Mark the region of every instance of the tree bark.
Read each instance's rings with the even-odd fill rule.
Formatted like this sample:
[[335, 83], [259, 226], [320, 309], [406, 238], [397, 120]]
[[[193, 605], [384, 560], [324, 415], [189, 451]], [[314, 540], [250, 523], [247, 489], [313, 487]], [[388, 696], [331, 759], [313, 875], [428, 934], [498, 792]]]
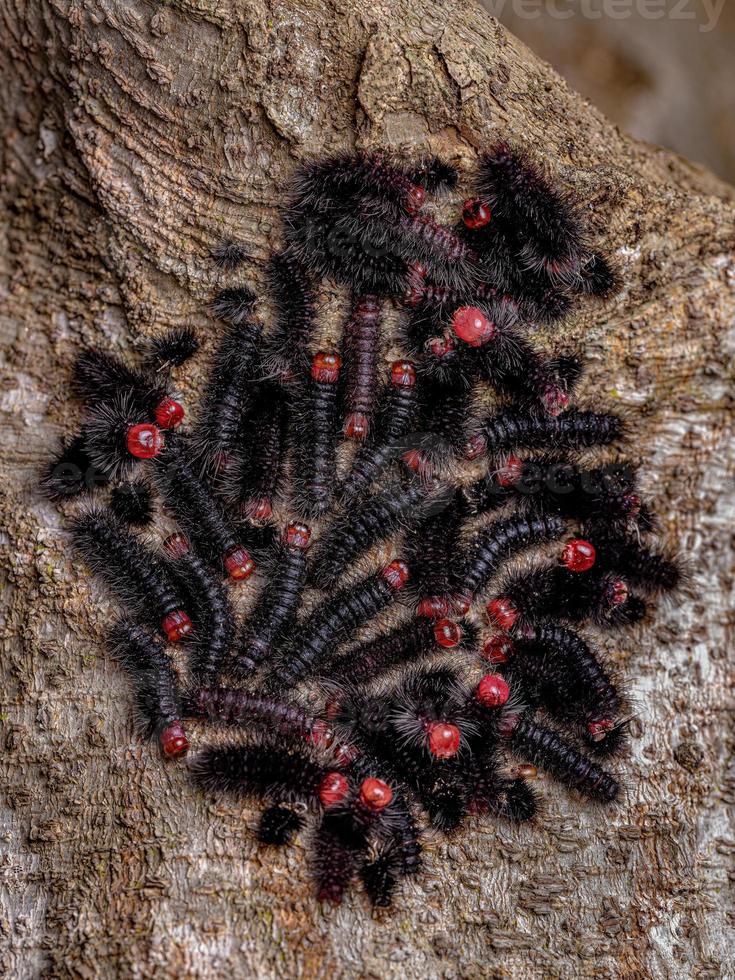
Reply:
[[[732, 325], [735, 309], [732, 189], [682, 159], [628, 139], [472, 1], [382, 0], [367, 6], [343, 0], [167, 0], [0, 0], [4, 123], [2, 317], [6, 377], [3, 389], [4, 671], [0, 776], [4, 809], [0, 930], [0, 967], [12, 977], [530, 977], [733, 977], [727, 958], [727, 863], [733, 852], [726, 701], [732, 597]], [[223, 237], [237, 238], [252, 251], [246, 274], [257, 282], [278, 228], [274, 210], [286, 176], [310, 154], [381, 145], [436, 151], [469, 168], [482, 147], [500, 135], [528, 143], [590, 204], [590, 221], [621, 264], [626, 288], [606, 309], [587, 305], [553, 339], [583, 346], [592, 364], [582, 394], [627, 408], [663, 528], [689, 562], [689, 587], [647, 625], [606, 644], [627, 680], [636, 708], [634, 749], [625, 764], [626, 799], [613, 813], [582, 805], [544, 779], [546, 808], [536, 827], [518, 830], [474, 822], [452, 839], [429, 847], [425, 874], [405, 887], [393, 911], [373, 914], [359, 892], [334, 912], [316, 907], [309, 882], [305, 841], [280, 854], [256, 849], [251, 832], [255, 810], [208, 801], [192, 789], [183, 766], [167, 765], [133, 733], [129, 690], [103, 646], [113, 609], [71, 559], [62, 514], [35, 491], [39, 469], [57, 437], [77, 424], [78, 408], [69, 397], [69, 365], [80, 348], [96, 343], [128, 356], [144, 336], [190, 322], [210, 344], [215, 328], [204, 307], [214, 288], [235, 279], [215, 272], [208, 251]], [[182, 395], [195, 405], [199, 367], [182, 377]], [[325, 293], [326, 330], [339, 306], [339, 292]]]

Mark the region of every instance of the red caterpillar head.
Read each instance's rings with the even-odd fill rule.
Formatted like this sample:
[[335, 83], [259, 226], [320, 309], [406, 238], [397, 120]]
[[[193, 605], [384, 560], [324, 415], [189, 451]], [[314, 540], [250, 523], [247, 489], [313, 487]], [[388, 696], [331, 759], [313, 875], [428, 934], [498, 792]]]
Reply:
[[457, 594], [452, 597], [452, 603], [454, 612], [458, 615], [463, 616], [467, 615], [472, 605], [474, 596], [470, 593], [466, 592], [464, 593]]
[[311, 372], [311, 376], [313, 380], [320, 383], [333, 384], [338, 381], [341, 368], [341, 357], [337, 354], [325, 352], [319, 352], [314, 357], [312, 361]]
[[608, 604], [612, 607], [622, 605], [629, 599], [629, 589], [627, 583], [621, 579], [614, 579], [609, 584], [606, 591], [606, 597]]
[[349, 784], [347, 778], [340, 772], [333, 771], [327, 773], [320, 782], [318, 789], [317, 794], [322, 805], [326, 808], [333, 807], [342, 801], [347, 795], [349, 791]]
[[450, 598], [439, 596], [429, 596], [421, 599], [417, 608], [416, 613], [417, 617], [436, 619], [445, 619], [453, 610], [453, 606]]
[[425, 452], [417, 449], [413, 449], [404, 453], [401, 458], [407, 468], [421, 477], [426, 479], [430, 479], [434, 476], [435, 468]]
[[467, 306], [458, 308], [452, 316], [452, 328], [456, 336], [470, 346], [477, 347], [481, 346], [492, 340], [497, 332], [496, 325], [477, 307]]
[[570, 396], [561, 388], [557, 386], [549, 386], [543, 393], [542, 398], [542, 402], [548, 414], [555, 418], [570, 406]]
[[271, 501], [266, 497], [257, 497], [247, 503], [244, 509], [246, 516], [255, 521], [267, 521], [272, 515], [273, 511]]
[[473, 230], [481, 228], [488, 224], [492, 218], [492, 214], [490, 206], [479, 198], [472, 198], [466, 200], [463, 205], [462, 219], [466, 227]]
[[180, 403], [169, 397], [166, 397], [156, 406], [154, 414], [158, 426], [162, 429], [173, 429], [179, 426], [184, 418], [185, 412], [183, 407]]
[[462, 637], [462, 630], [458, 624], [448, 619], [439, 619], [434, 625], [434, 636], [437, 644], [442, 648], [449, 649], [456, 647], [460, 644]]
[[192, 632], [193, 626], [191, 619], [185, 611], [181, 610], [174, 610], [166, 615], [161, 622], [161, 629], [166, 635], [169, 642], [174, 643], [179, 641], [187, 636]]
[[581, 573], [588, 571], [594, 566], [596, 559], [596, 552], [594, 546], [589, 542], [582, 539], [573, 539], [566, 544], [563, 550], [561, 560], [563, 565], [572, 572]]
[[402, 360], [397, 360], [391, 365], [390, 380], [392, 385], [396, 387], [410, 388], [414, 386], [416, 382], [416, 373], [414, 365], [410, 361]]
[[246, 549], [242, 546], [236, 545], [227, 552], [223, 559], [223, 562], [228, 575], [232, 579], [237, 581], [249, 578], [255, 570], [255, 564]]
[[369, 777], [362, 781], [359, 793], [359, 799], [363, 806], [371, 812], [376, 813], [381, 811], [390, 804], [393, 794], [391, 787], [386, 783], [379, 779], [374, 777]]
[[164, 755], [171, 758], [179, 757], [185, 754], [190, 746], [184, 729], [180, 721], [175, 721], [162, 730], [159, 735], [159, 744]]
[[306, 740], [317, 746], [324, 748], [328, 748], [333, 744], [335, 736], [334, 729], [325, 722], [321, 720], [316, 720], [305, 736]]
[[126, 436], [127, 451], [133, 456], [139, 459], [150, 459], [160, 454], [164, 445], [164, 436], [158, 427], [149, 423], [141, 423], [129, 427]]
[[484, 642], [481, 655], [484, 660], [492, 664], [499, 664], [506, 663], [512, 656], [514, 652], [514, 646], [512, 641], [504, 634], [494, 634]]
[[425, 281], [428, 271], [426, 267], [418, 262], [414, 262], [409, 265], [409, 285], [403, 296], [403, 302], [410, 307], [417, 307], [422, 301], [425, 294]]
[[498, 674], [488, 674], [483, 677], [478, 684], [475, 693], [476, 700], [485, 707], [492, 708], [496, 708], [501, 707], [508, 702], [510, 695], [510, 690], [508, 685], [504, 678]]
[[361, 440], [366, 437], [369, 427], [369, 420], [367, 415], [361, 412], [352, 412], [346, 418], [343, 431], [346, 438], [350, 439]]
[[489, 621], [502, 629], [507, 631], [511, 629], [517, 621], [519, 613], [515, 606], [509, 598], [501, 596], [490, 601], [486, 606], [486, 610]]
[[406, 212], [410, 214], [414, 214], [420, 210], [423, 206], [426, 198], [426, 192], [425, 188], [419, 185], [413, 185], [406, 196], [405, 207]]
[[498, 484], [502, 487], [509, 487], [515, 485], [519, 480], [523, 473], [524, 463], [520, 458], [514, 455], [509, 455], [502, 466], [497, 470], [496, 475]]
[[288, 546], [300, 550], [306, 550], [309, 546], [311, 534], [310, 528], [306, 525], [302, 523], [294, 522], [287, 527], [283, 536], [284, 543]]
[[408, 566], [403, 562], [399, 560], [395, 560], [385, 567], [380, 574], [391, 588], [397, 591], [404, 587], [410, 576]]
[[460, 730], [454, 724], [439, 721], [428, 723], [426, 727], [428, 749], [433, 756], [440, 759], [452, 758], [459, 752], [461, 739]]
[[600, 742], [604, 740], [609, 732], [615, 728], [613, 720], [605, 718], [588, 721], [587, 728], [593, 742]]

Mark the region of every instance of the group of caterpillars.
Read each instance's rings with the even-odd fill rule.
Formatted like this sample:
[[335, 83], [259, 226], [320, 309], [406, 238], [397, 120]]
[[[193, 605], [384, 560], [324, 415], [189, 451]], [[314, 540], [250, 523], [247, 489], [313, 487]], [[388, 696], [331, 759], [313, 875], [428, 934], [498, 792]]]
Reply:
[[[427, 198], [454, 189], [459, 173], [436, 157], [413, 166], [379, 153], [345, 155], [308, 164], [295, 175], [283, 214], [283, 248], [268, 261], [267, 284], [273, 313], [266, 330], [255, 317], [256, 295], [241, 285], [218, 293], [211, 310], [224, 325], [195, 424], [182, 433], [184, 410], [172, 393], [172, 377], [199, 347], [192, 330], [179, 329], [150, 342], [138, 368], [95, 349], [77, 359], [74, 384], [86, 407], [81, 430], [50, 465], [41, 483], [59, 501], [100, 490], [110, 502], [81, 508], [69, 517], [76, 551], [117, 597], [126, 612], [110, 630], [110, 649], [131, 676], [144, 728], [169, 758], [188, 752], [187, 720], [231, 729], [233, 741], [202, 747], [191, 763], [192, 778], [203, 788], [266, 801], [257, 836], [268, 845], [285, 845], [310, 818], [318, 896], [336, 903], [358, 875], [375, 906], [388, 905], [398, 881], [421, 867], [420, 825], [452, 832], [471, 813], [524, 822], [536, 813], [536, 766], [592, 801], [613, 802], [619, 783], [600, 763], [623, 748], [627, 733], [626, 704], [583, 626], [612, 631], [643, 619], [650, 597], [678, 586], [677, 561], [653, 549], [654, 518], [641, 497], [635, 468], [614, 448], [625, 436], [620, 417], [569, 407], [582, 369], [576, 355], [544, 353], [530, 338], [534, 323], [555, 324], [584, 296], [609, 297], [619, 285], [608, 259], [590, 245], [581, 205], [523, 152], [499, 142], [480, 157], [472, 197], [454, 228], [438, 223]], [[319, 284], [325, 279], [350, 289], [351, 303], [339, 349], [317, 349]], [[400, 314], [399, 358], [388, 366], [382, 315], [390, 303]], [[226, 241], [213, 256], [228, 275], [248, 258], [241, 245]], [[257, 590], [249, 615], [238, 623], [229, 586]], [[157, 500], [179, 529], [157, 544], [152, 526]], [[188, 656], [173, 660], [169, 645], [178, 643]]]

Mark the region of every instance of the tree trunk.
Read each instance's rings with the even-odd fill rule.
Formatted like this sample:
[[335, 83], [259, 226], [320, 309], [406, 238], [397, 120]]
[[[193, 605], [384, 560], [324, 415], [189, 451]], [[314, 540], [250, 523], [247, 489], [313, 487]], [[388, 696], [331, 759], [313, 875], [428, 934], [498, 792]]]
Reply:
[[[728, 611], [732, 598], [732, 395], [728, 385], [734, 308], [733, 191], [683, 159], [627, 139], [475, 3], [433, 0], [301, 0], [297, 3], [256, 0], [0, 0], [5, 151], [2, 168], [4, 222], [3, 327], [7, 374], [2, 393], [5, 616], [2, 781], [4, 816], [0, 965], [12, 977], [348, 977], [733, 977], [725, 961], [727, 864], [734, 845], [725, 816], [734, 791], [725, 774]], [[281, 854], [256, 849], [251, 831], [255, 810], [210, 802], [192, 789], [184, 766], [167, 765], [133, 734], [129, 689], [104, 649], [105, 624], [114, 612], [71, 558], [61, 513], [35, 491], [39, 468], [58, 436], [76, 426], [78, 408], [69, 398], [69, 365], [81, 347], [96, 343], [129, 355], [141, 337], [190, 322], [209, 340], [215, 329], [204, 308], [215, 287], [234, 280], [214, 271], [208, 250], [225, 236], [239, 239], [252, 251], [246, 274], [257, 281], [278, 226], [274, 211], [285, 177], [306, 156], [359, 146], [389, 145], [438, 152], [465, 166], [498, 134], [530, 144], [592, 205], [591, 220], [622, 266], [626, 288], [605, 310], [588, 305], [559, 331], [569, 343], [583, 342], [592, 365], [582, 394], [630, 409], [634, 451], [642, 456], [664, 530], [681, 548], [691, 574], [686, 592], [644, 627], [607, 644], [628, 680], [637, 714], [632, 758], [625, 761], [626, 800], [612, 813], [582, 805], [544, 780], [545, 810], [536, 827], [519, 829], [476, 823], [429, 848], [425, 874], [405, 887], [393, 911], [373, 914], [358, 891], [336, 912], [315, 906], [302, 842]], [[181, 381], [185, 400], [195, 403], [198, 368]]]

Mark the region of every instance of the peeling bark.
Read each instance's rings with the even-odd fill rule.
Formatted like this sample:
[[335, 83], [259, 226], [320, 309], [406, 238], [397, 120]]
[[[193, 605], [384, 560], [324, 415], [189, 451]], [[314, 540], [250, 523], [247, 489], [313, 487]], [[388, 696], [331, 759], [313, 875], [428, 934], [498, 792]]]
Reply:
[[[3, 753], [0, 770], [3, 810], [0, 967], [12, 977], [214, 976], [485, 977], [728, 977], [735, 969], [727, 959], [727, 867], [735, 846], [726, 814], [735, 794], [726, 765], [732, 741], [726, 726], [727, 644], [732, 642], [732, 323], [735, 316], [734, 192], [707, 173], [658, 149], [630, 141], [474, 3], [386, 0], [362, 7], [344, 0], [302, 0], [298, 4], [260, 0], [1, 0], [4, 155], [2, 162], [3, 426]], [[565, 343], [583, 342], [592, 364], [583, 395], [610, 400], [629, 410], [663, 525], [690, 562], [690, 587], [645, 627], [606, 644], [627, 678], [639, 712], [624, 804], [611, 814], [579, 803], [544, 780], [547, 808], [537, 828], [519, 830], [476, 824], [429, 848], [426, 874], [407, 886], [394, 912], [371, 914], [359, 892], [336, 912], [318, 910], [312, 898], [303, 844], [277, 855], [256, 848], [251, 833], [254, 810], [204, 801], [189, 785], [183, 767], [167, 765], [132, 733], [129, 691], [103, 647], [108, 604], [71, 563], [62, 516], [34, 490], [39, 468], [59, 435], [75, 426], [78, 409], [68, 398], [69, 364], [81, 347], [95, 342], [128, 355], [143, 336], [191, 322], [209, 342], [215, 327], [203, 309], [214, 288], [232, 280], [215, 272], [207, 253], [222, 236], [236, 237], [252, 251], [246, 274], [257, 282], [277, 228], [273, 210], [287, 174], [307, 155], [380, 144], [437, 152], [465, 165], [498, 133], [536, 146], [591, 205], [591, 220], [621, 264], [627, 287], [606, 309], [587, 307], [562, 328]], [[182, 395], [194, 405], [199, 370], [181, 378]], [[340, 307], [339, 292], [325, 292], [326, 331]]]

